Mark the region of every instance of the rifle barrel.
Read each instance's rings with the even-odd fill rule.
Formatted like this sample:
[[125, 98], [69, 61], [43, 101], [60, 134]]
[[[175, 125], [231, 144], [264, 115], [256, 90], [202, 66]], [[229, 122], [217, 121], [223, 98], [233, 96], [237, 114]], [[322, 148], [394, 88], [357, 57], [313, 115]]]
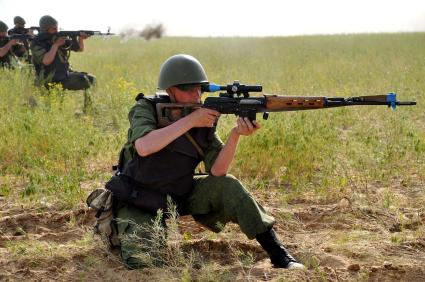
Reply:
[[97, 35], [115, 35], [112, 33], [102, 33], [101, 31], [85, 30], [78, 30], [76, 31], [60, 31], [58, 32], [58, 36], [67, 36], [71, 37], [78, 36], [83, 32], [90, 36]]
[[402, 106], [406, 105], [407, 106], [415, 105], [418, 104], [414, 101], [407, 101], [403, 102], [396, 102], [396, 105], [400, 105]]
[[33, 36], [32, 35], [22, 34], [10, 34], [12, 35], [8, 35], [9, 39], [14, 40], [12, 39], [21, 40], [28, 40], [33, 38]]
[[395, 93], [390, 93], [386, 95], [363, 96], [346, 98], [333, 97], [335, 98], [327, 98], [325, 105], [326, 108], [346, 106], [363, 105], [386, 105], [394, 109], [398, 106], [405, 106], [416, 105], [416, 102], [412, 101], [397, 101]]
[[363, 96], [345, 98], [343, 97], [331, 97], [331, 98], [316, 96], [289, 96], [269, 95], [265, 95], [266, 103], [265, 110], [272, 112], [285, 111], [306, 110], [324, 108], [328, 108], [361, 105], [386, 105], [394, 109], [398, 106], [405, 106], [416, 105], [416, 102], [410, 101], [397, 101], [395, 93], [390, 93], [386, 95]]

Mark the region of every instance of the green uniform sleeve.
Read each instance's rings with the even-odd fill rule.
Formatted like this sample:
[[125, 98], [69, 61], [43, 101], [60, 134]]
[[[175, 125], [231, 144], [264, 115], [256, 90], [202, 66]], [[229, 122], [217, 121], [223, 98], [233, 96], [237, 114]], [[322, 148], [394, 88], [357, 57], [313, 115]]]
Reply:
[[41, 46], [36, 44], [31, 44], [31, 47], [30, 47], [32, 55], [32, 60], [33, 58], [34, 63], [38, 64], [42, 64], [42, 61], [44, 56], [47, 52], [48, 51]]
[[128, 116], [130, 123], [130, 128], [128, 134], [128, 143], [134, 143], [137, 139], [142, 137], [154, 130], [157, 129], [157, 124], [155, 116], [154, 108], [147, 100], [141, 99], [130, 111]]
[[152, 105], [147, 101], [142, 99], [134, 106], [133, 106], [128, 115], [130, 126], [128, 133], [128, 138], [127, 143], [123, 146], [123, 150], [124, 158], [123, 160], [124, 164], [133, 159], [136, 153], [134, 143], [137, 139], [142, 137], [153, 130], [157, 129], [154, 109]]
[[217, 132], [215, 132], [213, 141], [212, 142], [205, 152], [204, 163], [206, 172], [209, 173], [211, 169], [211, 168], [215, 161], [219, 153], [223, 147], [224, 146], [222, 141], [218, 135]]

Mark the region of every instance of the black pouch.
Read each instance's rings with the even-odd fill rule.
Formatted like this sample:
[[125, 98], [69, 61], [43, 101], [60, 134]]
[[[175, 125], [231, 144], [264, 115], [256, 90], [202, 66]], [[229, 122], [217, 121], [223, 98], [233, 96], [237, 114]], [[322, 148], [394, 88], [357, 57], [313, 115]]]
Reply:
[[105, 185], [106, 189], [110, 190], [116, 199], [125, 203], [133, 205], [137, 207], [153, 213], [156, 213], [158, 209], [167, 210], [167, 195], [161, 193], [152, 189], [146, 187], [142, 187], [139, 183], [128, 177], [122, 174], [114, 175]]

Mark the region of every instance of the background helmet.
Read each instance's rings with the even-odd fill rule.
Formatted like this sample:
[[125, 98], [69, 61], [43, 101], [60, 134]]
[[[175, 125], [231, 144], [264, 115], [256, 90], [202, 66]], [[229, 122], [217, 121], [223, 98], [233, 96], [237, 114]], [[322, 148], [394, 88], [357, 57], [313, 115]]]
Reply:
[[7, 32], [8, 28], [8, 27], [4, 22], [0, 21], [0, 32]]
[[189, 55], [182, 54], [178, 54], [171, 57], [166, 60], [161, 67], [159, 76], [158, 85], [158, 89], [164, 90], [172, 86], [183, 84], [198, 84], [208, 83], [208, 79], [204, 69], [200, 63], [197, 59]]
[[46, 16], [41, 17], [39, 21], [39, 24], [41, 32], [47, 32], [48, 28], [52, 27], [57, 25], [58, 23], [54, 18], [49, 15], [44, 15]]
[[21, 17], [20, 16], [16, 16], [15, 18], [14, 16], [14, 23], [15, 25], [19, 24], [20, 25], [24, 25], [26, 24], [25, 20]]

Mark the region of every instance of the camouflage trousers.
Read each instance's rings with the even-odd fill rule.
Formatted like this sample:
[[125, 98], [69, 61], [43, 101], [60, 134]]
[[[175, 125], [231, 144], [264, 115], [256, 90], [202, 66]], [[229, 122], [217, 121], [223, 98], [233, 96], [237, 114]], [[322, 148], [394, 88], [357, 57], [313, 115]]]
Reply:
[[[254, 239], [256, 235], [265, 232], [272, 227], [275, 221], [273, 217], [267, 214], [261, 205], [257, 203], [243, 185], [234, 177], [230, 175], [218, 177], [206, 175], [206, 176], [194, 176], [194, 188], [181, 207], [185, 214], [190, 214], [198, 222], [214, 232], [220, 232], [229, 221], [238, 224], [242, 232], [250, 239]], [[120, 238], [129, 237], [125, 235], [137, 234], [138, 238], [151, 236], [137, 228], [137, 226], [145, 226], [153, 223], [155, 219], [156, 215], [136, 208], [129, 205], [123, 205], [117, 211], [118, 231]], [[141, 245], [134, 241], [128, 240], [121, 240], [121, 256], [126, 265], [131, 268], [140, 268], [144, 266], [138, 257], [140, 253], [146, 251]]]
[[94, 76], [90, 74], [83, 72], [69, 72], [69, 74], [67, 78], [59, 82], [62, 84], [62, 85], [64, 89], [71, 90], [84, 90], [89, 88], [94, 84], [96, 80]]

